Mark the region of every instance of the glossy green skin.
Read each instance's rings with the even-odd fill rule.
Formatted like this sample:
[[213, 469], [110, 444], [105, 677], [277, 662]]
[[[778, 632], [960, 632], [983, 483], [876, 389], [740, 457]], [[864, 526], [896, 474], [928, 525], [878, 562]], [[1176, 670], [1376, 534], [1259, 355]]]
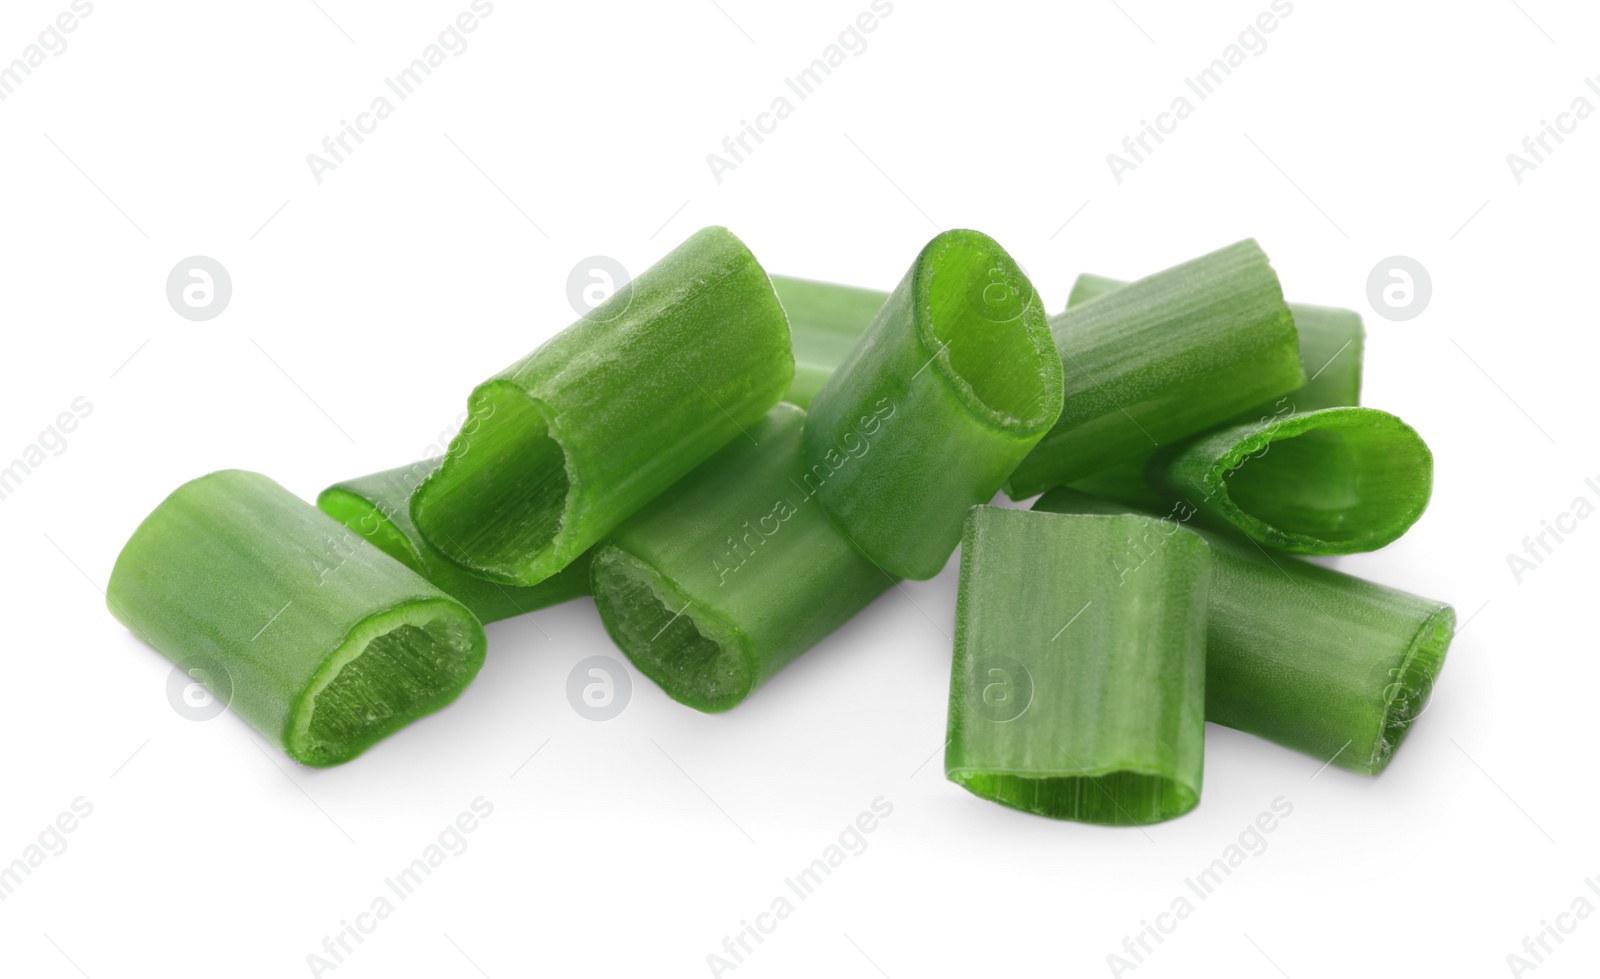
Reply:
[[[1299, 355], [1307, 381], [1303, 386], [1287, 395], [1257, 405], [1235, 420], [1241, 422], [1277, 413], [1284, 407], [1301, 412], [1331, 407], [1359, 405], [1363, 370], [1364, 325], [1359, 314], [1346, 309], [1287, 302], [1297, 331]], [[1089, 274], [1078, 276], [1069, 298], [1069, 308], [1123, 288], [1128, 282]]]
[[1295, 324], [1268, 259], [1255, 242], [1247, 239], [1068, 309], [1050, 320], [1065, 369], [1066, 397], [1060, 419], [1010, 477], [1006, 490], [1013, 499], [1024, 499], [1053, 486], [1071, 483], [1206, 429], [1304, 386], [1306, 376], [1301, 367]]
[[[1455, 613], [1451, 606], [1285, 556], [1270, 554], [1243, 540], [1193, 527], [1210, 545], [1212, 554], [1206, 645], [1206, 719], [1268, 740], [1352, 772], [1375, 775], [1385, 768], [1426, 704], [1454, 631]], [[1125, 506], [1063, 488], [1044, 494], [1034, 509], [1058, 513], [1113, 514], [1130, 512]], [[1171, 519], [1178, 520], [1192, 511], [1179, 511]]]
[[[1364, 328], [1360, 315], [1348, 310], [1288, 302], [1297, 329], [1299, 354], [1307, 381], [1301, 388], [1273, 401], [1258, 405], [1231, 421], [1236, 424], [1282, 415], [1285, 411], [1311, 411], [1323, 408], [1359, 405], [1363, 365]], [[1145, 509], [1164, 510], [1168, 502], [1145, 481], [1145, 470], [1156, 449], [1152, 448], [1135, 457], [1073, 482], [1072, 487], [1093, 495]], [[1089, 274], [1080, 274], [1069, 297], [1069, 308], [1123, 287], [1127, 282]]]
[[[851, 352], [812, 402], [804, 439], [806, 461], [820, 481], [820, 500], [842, 531], [870, 558], [896, 577], [922, 579], [937, 575], [958, 543], [967, 507], [990, 501], [1007, 476], [1047, 430], [1062, 407], [1061, 367], [1036, 290], [997, 243], [976, 231], [950, 231], [935, 237], [923, 250]], [[991, 380], [982, 399], [957, 364], [1002, 331], [1023, 338], [1014, 348], [982, 359], [991, 362], [1010, 357], [1011, 375]], [[934, 284], [943, 277], [968, 287], [967, 295], [986, 296], [985, 283], [1003, 282], [1009, 302], [996, 305], [993, 315], [977, 306], [938, 318], [933, 312]], [[1026, 411], [998, 411], [988, 406], [1004, 397], [1025, 404]], [[973, 253], [989, 255], [988, 263], [968, 264]], [[941, 340], [939, 329], [956, 331]]]
[[948, 778], [982, 797], [1044, 816], [1112, 825], [1141, 825], [1176, 818], [1198, 805], [1203, 774], [1206, 610], [1210, 562], [1208, 548], [1197, 535], [1150, 518], [1133, 516], [1072, 516], [981, 506], [972, 509], [963, 540], [945, 767]]
[[889, 296], [882, 291], [781, 276], [772, 276], [772, 282], [789, 319], [795, 362], [795, 377], [783, 400], [806, 409], [830, 376], [846, 358]]
[[440, 457], [336, 483], [323, 491], [316, 500], [319, 508], [465, 605], [483, 624], [503, 620], [562, 603], [589, 594], [589, 558], [587, 553], [553, 576], [529, 588], [503, 584], [476, 576], [447, 559], [420, 535], [410, 517], [410, 499], [417, 486], [441, 464]]
[[[850, 619], [895, 583], [849, 544], [820, 509], [800, 451], [805, 412], [785, 402], [749, 429], [753, 440], [737, 439], [625, 524], [595, 552], [592, 589], [603, 624], [634, 665], [678, 701], [706, 712], [724, 711], [743, 701], [753, 690]], [[648, 648], [659, 623], [628, 623], [629, 611], [617, 599], [621, 575], [643, 575], [666, 611], [659, 620], [673, 613], [722, 645], [727, 670], [717, 678], [717, 690], [684, 674], [679, 664], [658, 661]]]
[[[421, 577], [262, 474], [227, 469], [194, 480], [178, 488], [143, 521], [120, 553], [107, 588], [108, 607], [130, 630], [174, 663], [221, 679], [207, 683], [220, 698], [226, 694], [214, 684], [231, 684], [231, 709], [297, 761], [315, 766], [343, 763], [405, 725], [452, 702], [479, 671], [486, 651], [482, 627], [466, 608]], [[306, 692], [333, 653], [356, 631], [390, 614], [429, 613], [466, 637], [465, 648], [454, 651], [452, 678], [404, 716], [372, 726], [364, 735], [338, 745], [296, 744], [289, 735]]]
[[1432, 495], [1432, 453], [1416, 431], [1394, 415], [1373, 408], [1343, 407], [1288, 415], [1226, 428], [1157, 453], [1147, 468], [1146, 482], [1165, 498], [1194, 507], [1206, 524], [1230, 530], [1270, 547], [1298, 554], [1331, 555], [1372, 551], [1398, 539], [1422, 516]]
[[[423, 536], [450, 559], [494, 581], [532, 586], [566, 567], [628, 517], [762, 417], [790, 387], [794, 366], [787, 320], [768, 276], [742, 242], [723, 227], [702, 229], [582, 319], [477, 388], [469, 404], [469, 416], [440, 467], [413, 495], [412, 517]], [[535, 416], [563, 451], [567, 491], [541, 504], [560, 509], [559, 528], [537, 547], [503, 546], [520, 531], [523, 514], [515, 505], [486, 510], [484, 492], [490, 481], [519, 478], [506, 445], [511, 424]], [[455, 526], [483, 536], [466, 540], [446, 529]]]

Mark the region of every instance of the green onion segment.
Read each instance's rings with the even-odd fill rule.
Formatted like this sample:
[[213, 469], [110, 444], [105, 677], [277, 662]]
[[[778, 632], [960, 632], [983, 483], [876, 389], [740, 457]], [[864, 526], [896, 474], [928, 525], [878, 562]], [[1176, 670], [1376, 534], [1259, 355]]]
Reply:
[[589, 594], [589, 561], [587, 552], [558, 573], [531, 587], [501, 584], [470, 573], [449, 560], [423, 538], [410, 518], [410, 499], [415, 490], [443, 461], [439, 457], [336, 483], [321, 492], [317, 499], [317, 507], [466, 606], [484, 624], [517, 616]]
[[[1271, 414], [1288, 404], [1293, 411], [1304, 412], [1322, 408], [1359, 405], [1363, 371], [1364, 326], [1360, 315], [1347, 309], [1297, 303], [1287, 303], [1297, 331], [1299, 355], [1307, 380], [1302, 387], [1281, 399], [1259, 405], [1236, 420], [1241, 421], [1264, 414]], [[1077, 279], [1069, 297], [1069, 308], [1122, 288], [1127, 282], [1090, 274], [1081, 274]]]
[[1204, 522], [1232, 530], [1268, 546], [1294, 553], [1325, 555], [1371, 551], [1398, 539], [1425, 511], [1432, 491], [1432, 454], [1416, 431], [1392, 414], [1366, 407], [1342, 407], [1289, 415], [1226, 428], [1158, 453], [1147, 470], [1147, 482], [1168, 499], [1196, 508]]
[[1198, 804], [1202, 783], [1206, 682], [1206, 617], [1210, 558], [1205, 542], [1181, 527], [1141, 516], [1073, 516], [981, 506], [972, 508], [963, 539], [945, 766], [947, 777], [980, 797], [1044, 816], [1113, 825], [1143, 825], [1181, 816]]
[[1009, 478], [1007, 493], [1020, 500], [1057, 485], [1070, 483], [1216, 425], [1304, 385], [1295, 326], [1268, 258], [1254, 241], [1248, 239], [1137, 281], [1051, 318], [1051, 327], [1065, 370], [1066, 396], [1060, 418]]
[[592, 589], [604, 627], [635, 666], [677, 701], [705, 712], [726, 711], [873, 601], [895, 582], [840, 535], [818, 503], [816, 477], [805, 466], [800, 443], [806, 413], [790, 404], [780, 404], [748, 429], [754, 441], [737, 439], [624, 524], [594, 552]]
[[882, 291], [774, 275], [771, 280], [789, 319], [795, 362], [794, 379], [783, 400], [806, 409], [828, 378], [846, 358], [890, 294]]
[[449, 559], [485, 577], [509, 584], [534, 585], [559, 571], [732, 438], [750, 439], [747, 429], [781, 398], [794, 376], [788, 324], [769, 278], [742, 242], [724, 228], [704, 228], [573, 325], [472, 392], [467, 421], [450, 445], [443, 463], [412, 497], [412, 517], [423, 536]]
[[896, 577], [930, 578], [941, 570], [960, 539], [967, 507], [990, 500], [1008, 475], [1053, 423], [1062, 405], [1062, 369], [1037, 292], [1019, 267], [993, 239], [976, 231], [957, 230], [939, 234], [924, 248], [846, 359], [813, 400], [804, 435], [805, 457], [822, 505], [850, 540], [879, 565]]
[[[1213, 549], [1206, 645], [1206, 720], [1253, 734], [1352, 772], [1373, 775], [1382, 772], [1425, 707], [1455, 630], [1455, 612], [1450, 606], [1283, 555], [1272, 554], [1247, 541], [1196, 528]], [[1050, 491], [1034, 504], [1036, 510], [1072, 514], [1116, 514], [1129, 512], [1124, 506], [1063, 488]], [[1178, 523], [1193, 511], [1181, 510], [1163, 522]]]
[[158, 651], [197, 679], [255, 728], [299, 763], [317, 767], [344, 763], [412, 721], [450, 704], [476, 675], [484, 660], [485, 638], [481, 625], [462, 604], [263, 475], [226, 469], [181, 485], [140, 524], [118, 557], [106, 592], [112, 614]]

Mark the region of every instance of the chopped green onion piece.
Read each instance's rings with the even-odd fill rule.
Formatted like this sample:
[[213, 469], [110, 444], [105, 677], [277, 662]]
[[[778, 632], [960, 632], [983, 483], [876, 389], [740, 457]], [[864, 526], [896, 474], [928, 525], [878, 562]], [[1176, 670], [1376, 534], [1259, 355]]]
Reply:
[[[1276, 402], [1265, 403], [1245, 413], [1238, 421], [1276, 412], [1284, 404], [1293, 405], [1291, 410], [1303, 412], [1322, 408], [1359, 405], [1363, 368], [1364, 327], [1360, 315], [1347, 309], [1297, 303], [1287, 303], [1297, 329], [1300, 359], [1307, 381], [1302, 387]], [[1078, 278], [1069, 297], [1069, 307], [1078, 305], [1123, 287], [1127, 282], [1083, 273]]]
[[1193, 533], [1145, 516], [1065, 516], [981, 506], [972, 508], [963, 540], [945, 766], [949, 778], [980, 797], [1044, 816], [1113, 825], [1143, 825], [1181, 816], [1199, 803], [1203, 768], [1206, 618], [1209, 559], [1207, 545]]
[[453, 701], [477, 673], [484, 660], [485, 638], [481, 625], [459, 602], [262, 474], [228, 469], [196, 479], [178, 488], [140, 524], [117, 559], [106, 594], [110, 611], [145, 641], [196, 678], [262, 734], [303, 765], [328, 766], [351, 760], [382, 738]]
[[475, 389], [469, 403], [469, 415], [440, 468], [413, 495], [412, 516], [422, 536], [451, 560], [495, 581], [532, 586], [559, 571], [732, 438], [749, 439], [746, 430], [780, 399], [794, 377], [786, 317], [766, 274], [742, 242], [725, 229], [704, 228], [569, 328]]
[[[1275, 555], [1231, 536], [1196, 528], [1212, 549], [1206, 659], [1206, 720], [1244, 731], [1356, 773], [1376, 775], [1384, 769], [1426, 705], [1453, 635], [1456, 615], [1450, 606], [1283, 555]], [[1035, 510], [1077, 514], [1116, 514], [1129, 512], [1126, 507], [1063, 488], [1050, 491], [1034, 504]], [[1168, 523], [1193, 514], [1182, 509]]]
[[1051, 325], [1065, 370], [1067, 393], [1060, 418], [1011, 476], [1006, 491], [1016, 500], [1080, 479], [1233, 418], [1248, 409], [1294, 391], [1304, 384], [1295, 326], [1270, 263], [1257, 244], [1248, 239], [1131, 284], [1052, 317]]
[[805, 430], [805, 454], [823, 506], [864, 554], [897, 577], [927, 578], [939, 573], [959, 541], [967, 507], [991, 500], [1004, 479], [1051, 425], [1062, 407], [1062, 369], [1038, 295], [1024, 273], [994, 240], [973, 230], [940, 233], [924, 248], [845, 361], [814, 400]]
[[845, 359], [889, 296], [883, 291], [774, 275], [772, 282], [789, 318], [795, 361], [795, 377], [783, 399], [806, 409], [825, 382]]
[[474, 575], [450, 561], [420, 535], [410, 517], [410, 498], [415, 490], [443, 461], [439, 457], [337, 483], [324, 490], [316, 500], [319, 508], [468, 607], [483, 624], [518, 616], [589, 594], [589, 552], [555, 575], [531, 587], [502, 584]]
[[1227, 428], [1158, 453], [1146, 474], [1151, 485], [1169, 499], [1194, 507], [1208, 524], [1228, 528], [1268, 546], [1294, 553], [1328, 555], [1375, 550], [1399, 538], [1425, 511], [1432, 489], [1432, 453], [1414, 429], [1392, 414], [1366, 407], [1343, 407], [1273, 418]]
[[619, 528], [611, 539], [597, 548], [593, 566], [593, 592], [603, 624], [637, 668], [678, 701], [708, 713], [727, 710], [862, 609], [894, 583], [890, 577], [864, 557], [837, 531], [816, 501], [814, 477], [806, 470], [800, 446], [805, 412], [782, 403], [749, 430], [758, 444], [736, 440]]

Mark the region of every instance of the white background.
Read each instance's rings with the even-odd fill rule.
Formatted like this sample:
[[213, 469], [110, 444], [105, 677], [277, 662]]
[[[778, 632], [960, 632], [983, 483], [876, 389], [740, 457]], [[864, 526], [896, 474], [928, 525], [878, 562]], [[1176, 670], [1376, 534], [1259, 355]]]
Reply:
[[[1294, 815], [1135, 971], [1144, 976], [1504, 975], [1523, 938], [1568, 909], [1600, 865], [1592, 830], [1597, 519], [1585, 523], [1518, 584], [1505, 558], [1585, 494], [1595, 501], [1593, 237], [1600, 121], [1589, 119], [1518, 185], [1505, 157], [1581, 94], [1600, 61], [1593, 7], [1547, 0], [1398, 3], [1297, 1], [1267, 42], [1119, 185], [1105, 159], [1268, 7], [1268, 2], [896, 3], [859, 52], [802, 103], [783, 86], [867, 9], [867, 1], [496, 5], [454, 56], [319, 185], [305, 161], [455, 18], [469, 2], [100, 3], [0, 107], [0, 282], [5, 300], [0, 463], [20, 454], [79, 395], [94, 411], [0, 506], [6, 637], [0, 862], [10, 862], [80, 795], [94, 811], [0, 907], [6, 975], [291, 976], [479, 795], [495, 807], [469, 841], [336, 968], [341, 976], [710, 975], [707, 959], [880, 795], [894, 814], [734, 972], [738, 976], [1110, 975], [1106, 959], [1280, 795]], [[1428, 712], [1384, 776], [1364, 779], [1231, 731], [1209, 728], [1204, 801], [1190, 816], [1140, 832], [1057, 823], [986, 804], [941, 778], [956, 568], [891, 593], [736, 710], [711, 718], [673, 703], [640, 676], [622, 716], [597, 724], [568, 706], [566, 675], [585, 656], [615, 654], [587, 600], [490, 627], [490, 661], [461, 700], [336, 770], [300, 770], [231, 714], [199, 724], [175, 713], [164, 693], [170, 665], [105, 613], [101, 590], [125, 536], [179, 482], [221, 467], [255, 468], [309, 499], [328, 482], [417, 459], [456, 422], [471, 386], [572, 321], [565, 281], [582, 258], [606, 254], [638, 273], [698, 227], [717, 222], [741, 235], [770, 271], [889, 288], [937, 228], [979, 227], [1011, 249], [1055, 311], [1080, 270], [1135, 277], [1251, 235], [1272, 254], [1290, 299], [1361, 308], [1369, 326], [1365, 399], [1414, 423], [1437, 453], [1435, 503], [1410, 534], [1381, 553], [1338, 559], [1339, 568], [1454, 603], [1464, 624]], [[232, 304], [209, 323], [180, 319], [164, 298], [167, 273], [189, 255], [216, 257], [233, 275]], [[1398, 253], [1431, 270], [1433, 301], [1416, 320], [1389, 323], [1366, 306], [1368, 271]], [[785, 93], [795, 112], [718, 184], [705, 157]], [[0, 63], [22, 54], [68, 0], [9, 0], [0, 11]], [[1540, 977], [1594, 975], [1600, 920], [1586, 919], [1536, 972]]]

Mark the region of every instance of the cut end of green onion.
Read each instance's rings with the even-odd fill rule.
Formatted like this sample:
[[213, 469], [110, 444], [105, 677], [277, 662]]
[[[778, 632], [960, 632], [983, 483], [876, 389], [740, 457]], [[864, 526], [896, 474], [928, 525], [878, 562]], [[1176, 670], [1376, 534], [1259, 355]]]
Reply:
[[1388, 671], [1393, 680], [1383, 688], [1384, 710], [1372, 757], [1355, 769], [1361, 773], [1376, 775], [1385, 769], [1415, 722], [1425, 710], [1431, 695], [1433, 685], [1442, 668], [1455, 628], [1455, 610], [1446, 604], [1422, 624], [1398, 666]]
[[980, 232], [960, 230], [940, 234], [924, 250], [915, 267], [918, 328], [932, 361], [972, 411], [998, 427], [1021, 433], [1042, 434], [1055, 420], [1061, 408], [1060, 358], [1036, 292], [1016, 263], [996, 241]]
[[419, 603], [375, 615], [362, 622], [326, 662], [296, 706], [286, 739], [286, 753], [305, 765], [321, 767], [344, 763], [422, 715], [434, 712], [454, 700], [479, 669], [484, 654], [481, 633], [462, 618], [453, 602]]
[[755, 686], [757, 677], [746, 653], [733, 630], [715, 620], [663, 576], [633, 556], [613, 545], [601, 545], [596, 551], [593, 567], [594, 596], [603, 624], [633, 664], [676, 701], [707, 713], [724, 712], [744, 700]]
[[450, 559], [493, 580], [514, 583], [531, 583], [562, 567], [575, 556], [556, 546], [566, 518], [572, 483], [567, 470], [567, 457], [542, 406], [514, 384], [492, 380], [475, 390], [462, 436], [453, 441], [441, 467], [418, 489], [413, 510], [417, 524], [427, 526], [428, 540]]
[[1263, 544], [1294, 553], [1327, 555], [1370, 551], [1400, 538], [1425, 511], [1432, 491], [1432, 454], [1417, 432], [1399, 418], [1373, 408], [1343, 407], [1291, 415], [1223, 430], [1156, 456], [1148, 473], [1152, 484], [1173, 498], [1191, 503], [1209, 518]]
[[1030, 773], [983, 772], [957, 770], [947, 774], [950, 779], [977, 796], [1024, 811], [1048, 817], [1109, 826], [1147, 825], [1173, 818], [1193, 810], [1200, 800], [1197, 790], [1169, 776], [1113, 768], [1058, 775], [1041, 775]]

